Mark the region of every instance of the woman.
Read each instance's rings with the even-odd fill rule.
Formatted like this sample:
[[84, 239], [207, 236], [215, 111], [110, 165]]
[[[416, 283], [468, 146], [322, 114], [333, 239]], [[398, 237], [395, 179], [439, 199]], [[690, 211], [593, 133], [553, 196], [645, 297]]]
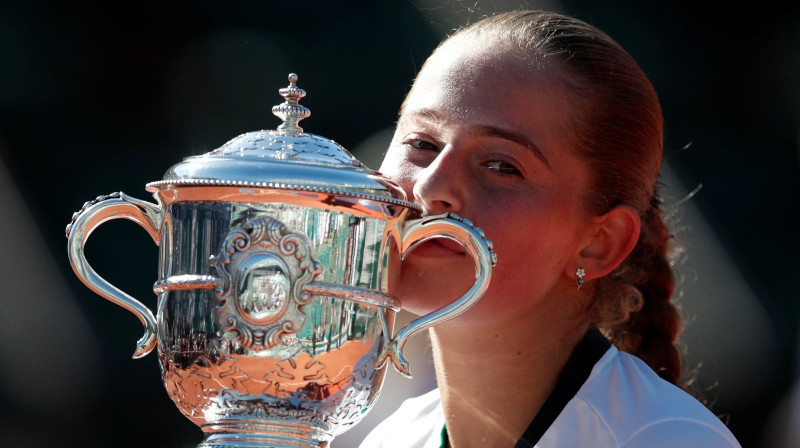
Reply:
[[[576, 19], [543, 12], [517, 12], [490, 17], [454, 34], [440, 45], [424, 65], [402, 107], [395, 135], [381, 169], [430, 215], [453, 212], [470, 219], [492, 239], [498, 259], [487, 294], [470, 312], [430, 330], [439, 389], [406, 403], [366, 439], [361, 447], [614, 447], [739, 447], [728, 429], [699, 403], [678, 388], [682, 366], [674, 343], [680, 328], [680, 314], [670, 302], [674, 281], [667, 254], [669, 236], [656, 195], [662, 148], [662, 117], [657, 97], [647, 78], [631, 57], [605, 34]], [[440, 308], [466, 289], [474, 279], [473, 263], [457, 244], [437, 240], [425, 243], [408, 256], [403, 266], [400, 296], [406, 309], [421, 314]]]

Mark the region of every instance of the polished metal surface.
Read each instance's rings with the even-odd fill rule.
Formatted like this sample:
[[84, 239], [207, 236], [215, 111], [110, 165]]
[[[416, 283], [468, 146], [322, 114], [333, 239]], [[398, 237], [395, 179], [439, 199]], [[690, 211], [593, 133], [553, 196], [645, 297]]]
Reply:
[[[147, 184], [157, 203], [148, 203], [117, 192], [86, 203], [67, 227], [69, 257], [76, 275], [95, 292], [136, 314], [146, 330], [133, 357], [143, 356], [157, 346], [165, 389], [182, 413], [205, 431], [202, 447], [320, 447], [362, 419], [378, 397], [389, 359], [404, 376], [411, 373], [402, 351], [409, 337], [468, 310], [485, 293], [496, 257], [486, 236], [470, 222], [453, 215], [409, 219], [420, 212], [392, 182], [363, 166], [341, 147], [327, 139], [304, 133], [297, 123], [309, 113], [296, 103], [304, 94], [291, 74], [289, 87], [281, 90], [287, 102], [275, 109], [284, 122], [277, 130], [247, 134], [204, 156], [190, 157], [169, 170], [162, 181]], [[393, 295], [403, 257], [423, 241], [443, 237], [459, 241], [476, 262], [476, 281], [470, 290], [446, 307], [418, 319], [394, 333], [394, 316], [401, 304]], [[115, 288], [92, 269], [83, 255], [84, 243], [93, 230], [110, 219], [129, 219], [143, 227], [159, 246], [159, 278], [153, 288], [158, 297], [156, 315], [136, 299]]]
[[302, 134], [303, 130], [299, 125], [299, 121], [310, 116], [310, 110], [307, 108], [298, 104], [299, 100], [306, 96], [306, 92], [302, 89], [298, 88], [296, 84], [298, 77], [295, 73], [291, 73], [288, 78], [290, 83], [288, 87], [280, 89], [279, 93], [285, 100], [285, 102], [272, 108], [272, 112], [284, 121], [277, 129], [278, 134], [296, 136]]
[[275, 130], [263, 130], [246, 133], [232, 139], [219, 148], [206, 154], [187, 158], [168, 169], [162, 180], [149, 183], [146, 188], [151, 192], [176, 186], [241, 186], [298, 191], [302, 190], [360, 197], [370, 200], [384, 200], [415, 209], [415, 204], [406, 201], [403, 193], [396, 184], [365, 166], [334, 140], [304, 132], [297, 122], [310, 115], [310, 111], [296, 102], [306, 94], [296, 86], [297, 75], [289, 74], [290, 86], [279, 91], [286, 100], [283, 104], [273, 107], [273, 113], [285, 121]]

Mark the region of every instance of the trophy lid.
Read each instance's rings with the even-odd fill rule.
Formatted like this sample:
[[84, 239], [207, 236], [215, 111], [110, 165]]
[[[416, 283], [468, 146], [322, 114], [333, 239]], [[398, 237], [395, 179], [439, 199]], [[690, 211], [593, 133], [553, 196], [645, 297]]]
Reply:
[[416, 205], [407, 201], [404, 193], [399, 186], [379, 173], [366, 167], [343, 147], [334, 141], [317, 135], [307, 133], [298, 125], [299, 121], [310, 116], [310, 110], [298, 103], [307, 93], [296, 86], [298, 76], [293, 73], [289, 75], [289, 86], [278, 91], [285, 98], [285, 102], [272, 108], [273, 113], [284, 121], [276, 130], [263, 130], [246, 133], [232, 139], [217, 149], [202, 155], [189, 157], [168, 169], [162, 180], [147, 184], [147, 191], [154, 192], [162, 189], [183, 186], [235, 186], [319, 192], [388, 202], [416, 209]]

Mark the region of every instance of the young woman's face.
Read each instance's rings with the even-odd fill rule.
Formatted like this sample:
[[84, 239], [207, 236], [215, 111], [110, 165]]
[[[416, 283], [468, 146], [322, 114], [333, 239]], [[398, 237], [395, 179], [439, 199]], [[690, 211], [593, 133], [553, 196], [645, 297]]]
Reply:
[[[480, 304], [459, 319], [485, 318], [489, 315], [520, 316], [539, 307], [543, 299], [576, 287], [576, 260], [590, 228], [590, 219], [581, 204], [582, 193], [586, 187], [587, 169], [569, 148], [572, 143], [571, 118], [576, 111], [556, 75], [524, 69], [510, 57], [490, 48], [476, 48], [451, 41], [431, 57], [417, 78], [413, 89], [407, 98], [392, 142], [381, 167], [382, 172], [396, 181], [427, 215], [453, 212], [474, 222], [493, 242], [498, 258], [489, 290]], [[474, 261], [457, 244], [441, 238], [424, 244], [408, 255], [403, 265], [399, 292], [404, 308], [419, 314], [430, 312], [454, 300], [475, 281]]]

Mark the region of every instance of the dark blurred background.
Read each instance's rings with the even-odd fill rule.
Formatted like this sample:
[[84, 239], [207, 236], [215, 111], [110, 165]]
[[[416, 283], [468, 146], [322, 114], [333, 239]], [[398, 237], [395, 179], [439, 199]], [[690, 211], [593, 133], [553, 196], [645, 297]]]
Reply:
[[[798, 154], [800, 135], [800, 8], [797, 3], [767, 0], [745, 7], [694, 1], [659, 2], [566, 0], [560, 1], [323, 1], [155, 2], [7, 1], [0, 2], [0, 373], [0, 438], [3, 446], [195, 446], [202, 433], [180, 414], [162, 389], [155, 355], [132, 361], [131, 355], [142, 330], [136, 317], [93, 294], [76, 279], [66, 259], [64, 227], [84, 201], [118, 190], [146, 200], [145, 183], [160, 179], [167, 168], [187, 156], [204, 153], [247, 131], [276, 128], [280, 121], [269, 113], [289, 72], [297, 72], [313, 116], [302, 123], [304, 130], [337, 140], [373, 168], [379, 164], [399, 106], [421, 64], [442, 37], [455, 28], [494, 11], [525, 8], [551, 9], [581, 18], [608, 32], [635, 56], [660, 92], [667, 128], [664, 175], [676, 233], [688, 250], [678, 266], [686, 324], [684, 340], [687, 367], [703, 397], [747, 447], [800, 446], [788, 430], [800, 426], [800, 417], [794, 413], [798, 331]], [[128, 221], [114, 221], [97, 230], [86, 246], [87, 259], [106, 278], [152, 306], [158, 249], [141, 229]], [[405, 397], [432, 388], [426, 340], [419, 337], [412, 381], [391, 372], [386, 392], [365, 423], [334, 442], [334, 447], [349, 447]]]

